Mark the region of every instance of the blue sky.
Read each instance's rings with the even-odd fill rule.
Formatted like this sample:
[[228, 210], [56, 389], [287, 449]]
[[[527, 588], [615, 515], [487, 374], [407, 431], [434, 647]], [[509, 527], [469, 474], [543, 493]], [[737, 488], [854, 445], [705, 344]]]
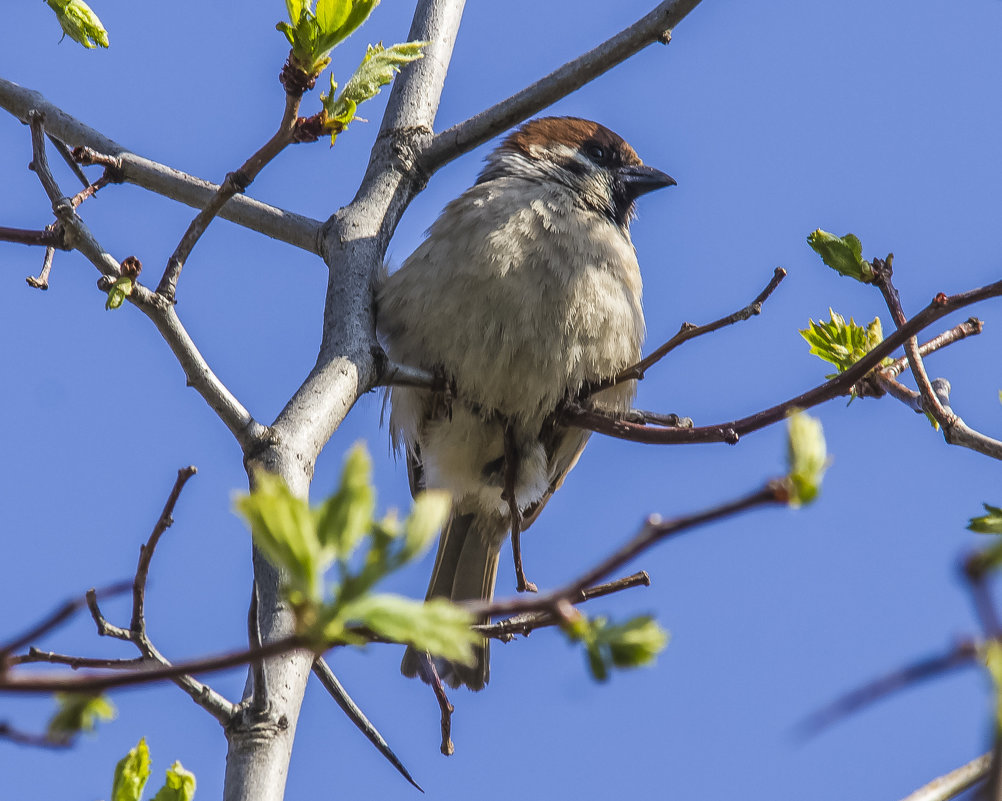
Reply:
[[[923, 419], [889, 399], [831, 403], [818, 409], [834, 459], [820, 501], [807, 509], [762, 511], [691, 533], [638, 559], [654, 586], [591, 604], [594, 614], [656, 613], [673, 638], [655, 667], [592, 683], [581, 656], [551, 631], [495, 649], [491, 684], [483, 694], [455, 693], [455, 757], [438, 754], [438, 711], [430, 692], [398, 675], [399, 649], [380, 646], [334, 657], [334, 670], [434, 799], [544, 797], [896, 799], [988, 748], [990, 697], [986, 679], [972, 668], [903, 692], [801, 744], [791, 734], [798, 720], [839, 693], [978, 631], [956, 563], [979, 539], [963, 529], [983, 501], [1002, 503], [998, 464], [945, 444]], [[814, 228], [859, 234], [867, 257], [895, 253], [896, 280], [906, 311], [915, 312], [939, 292], [957, 292], [999, 279], [1001, 6], [998, 0], [934, 3], [703, 0], [665, 47], [654, 46], [553, 107], [553, 112], [597, 119], [626, 137], [645, 160], [676, 177], [679, 186], [642, 199], [633, 234], [644, 273], [649, 345], [657, 345], [686, 321], [705, 322], [744, 306], [782, 265], [790, 274], [761, 317], [686, 345], [642, 382], [638, 405], [716, 422], [743, 416], [814, 386], [826, 372], [796, 332], [831, 308], [860, 322], [888, 318], [879, 294], [827, 271], [804, 242]], [[230, 495], [246, 485], [239, 450], [184, 377], [152, 326], [132, 308], [106, 313], [93, 268], [78, 255], [59, 254], [47, 294], [26, 287], [42, 256], [26, 247], [5, 245], [0, 273], [0, 404], [6, 456], [0, 464], [1, 609], [10, 632], [88, 587], [129, 577], [179, 466], [198, 465], [154, 563], [148, 604], [151, 635], [171, 659], [241, 647], [249, 590], [249, 537], [230, 511]], [[112, 38], [110, 51], [86, 51], [66, 39], [42, 2], [8, 4], [0, 37], [0, 75], [31, 88], [138, 153], [217, 181], [271, 134], [281, 113], [282, 2], [137, 4], [93, 0]], [[181, 277], [178, 311], [214, 369], [259, 420], [271, 421], [316, 359], [326, 270], [318, 259], [219, 220], [200, 243]], [[751, 434], [739, 444], [657, 448], [593, 438], [579, 466], [522, 543], [529, 575], [543, 587], [560, 585], [630, 536], [648, 513], [685, 514], [755, 488], [783, 469], [783, 431]], [[654, 2], [518, 2], [469, 4], [446, 85], [437, 127], [444, 128], [503, 98], [644, 14]], [[6, 798], [107, 798], [114, 762], [145, 734], [158, 773], [177, 758], [198, 775], [200, 799], [219, 796], [226, 744], [215, 722], [172, 686], [118, 693], [119, 719], [66, 755], [0, 745]], [[310, 687], [298, 733], [287, 797], [417, 798], [316, 685]], [[292, 148], [266, 170], [249, 191], [253, 197], [322, 219], [354, 195], [382, 108], [377, 100], [332, 150], [322, 144]], [[135, 254], [157, 275], [193, 212], [124, 185], [105, 190], [84, 208], [85, 219], [115, 257]], [[954, 409], [972, 425], [998, 437], [1002, 428], [999, 302], [956, 313], [943, 327], [978, 314], [986, 332], [928, 360], [931, 374], [952, 380]], [[374, 455], [381, 506], [407, 506], [406, 471], [390, 457], [377, 395], [363, 397], [317, 463], [315, 497], [333, 488], [345, 449], [364, 438]], [[0, 226], [41, 227], [49, 205], [31, 173], [27, 129], [0, 115]], [[473, 182], [487, 146], [444, 168], [409, 208], [390, 246], [392, 266], [406, 258], [443, 205]], [[413, 4], [386, 1], [334, 58], [339, 79], [348, 76], [369, 41], [404, 41]], [[62, 652], [132, 656], [120, 643], [99, 641], [82, 618], [39, 644]], [[3, 698], [1, 716], [26, 728], [43, 726], [51, 702]], [[431, 557], [393, 580], [393, 591], [423, 595]], [[238, 697], [244, 676], [239, 670], [210, 680], [222, 692]], [[506, 556], [498, 591], [510, 594], [515, 582]], [[127, 619], [125, 602], [108, 604], [109, 617]]]

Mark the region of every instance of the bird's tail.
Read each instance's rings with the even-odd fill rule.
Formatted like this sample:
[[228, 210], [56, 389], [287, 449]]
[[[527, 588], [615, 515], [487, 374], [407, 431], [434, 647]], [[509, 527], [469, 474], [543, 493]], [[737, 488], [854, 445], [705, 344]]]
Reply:
[[[434, 568], [426, 598], [445, 597], [454, 601], [477, 600], [489, 601], [493, 598], [501, 546], [508, 526], [501, 516], [490, 516], [479, 513], [453, 514], [441, 535]], [[475, 649], [475, 662], [471, 667], [435, 658], [434, 663], [440, 678], [452, 687], [466, 686], [473, 690], [482, 690], [489, 680], [489, 641], [485, 639]], [[424, 674], [422, 667], [428, 663], [428, 656], [408, 647], [401, 664], [401, 673], [410, 677]], [[485, 617], [475, 622], [486, 624], [489, 620]]]

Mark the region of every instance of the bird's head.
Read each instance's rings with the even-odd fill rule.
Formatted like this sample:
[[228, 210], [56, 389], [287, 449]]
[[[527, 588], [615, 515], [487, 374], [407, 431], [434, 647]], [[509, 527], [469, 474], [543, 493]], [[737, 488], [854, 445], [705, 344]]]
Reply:
[[557, 183], [575, 192], [584, 204], [606, 215], [620, 227], [626, 228], [633, 216], [635, 201], [642, 194], [676, 184], [675, 180], [660, 170], [644, 165], [634, 149], [618, 135], [596, 122], [570, 117], [547, 117], [531, 120], [507, 136], [498, 148], [488, 156], [486, 166], [478, 179], [478, 184], [504, 177], [519, 177], [532, 181]]

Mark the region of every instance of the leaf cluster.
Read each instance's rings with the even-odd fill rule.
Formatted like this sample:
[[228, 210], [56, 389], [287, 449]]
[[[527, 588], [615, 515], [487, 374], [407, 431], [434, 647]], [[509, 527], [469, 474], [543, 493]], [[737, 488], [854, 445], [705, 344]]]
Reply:
[[843, 275], [865, 283], [872, 283], [875, 279], [876, 275], [870, 262], [862, 258], [862, 243], [852, 232], [840, 237], [817, 228], [807, 238], [808, 243], [821, 257], [826, 265]]
[[564, 632], [572, 642], [584, 643], [588, 667], [596, 681], [607, 681], [612, 668], [632, 668], [651, 664], [659, 653], [667, 646], [669, 635], [652, 616], [639, 616], [619, 624], [611, 623], [606, 617], [589, 618], [577, 612], [572, 619], [563, 625]]
[[[815, 322], [810, 318], [808, 328], [798, 331], [811, 347], [810, 353], [836, 366], [838, 372], [825, 376], [830, 379], [846, 371], [883, 340], [882, 326], [878, 316], [865, 327], [857, 325], [852, 317], [847, 323], [841, 315], [829, 308], [830, 320]], [[888, 364], [892, 361], [885, 359], [881, 366]]]
[[[117, 764], [114, 776], [111, 801], [139, 801], [150, 774], [150, 758], [145, 739], [141, 739], [135, 748], [131, 749]], [[194, 774], [184, 769], [180, 762], [176, 761], [166, 772], [165, 783], [151, 801], [192, 801], [195, 793], [196, 783]]]
[[92, 49], [98, 46], [105, 48], [109, 48], [109, 39], [107, 31], [93, 10], [82, 0], [46, 0], [47, 5], [54, 11], [64, 34], [88, 49]]
[[286, 0], [289, 22], [279, 22], [275, 27], [285, 35], [291, 46], [290, 62], [312, 78], [316, 78], [330, 62], [330, 52], [364, 23], [380, 0], [319, 0], [314, 11], [313, 0]]
[[805, 505], [815, 500], [819, 493], [823, 476], [830, 462], [827, 452], [825, 439], [820, 421], [797, 409], [788, 417], [788, 433], [787, 446], [788, 466], [787, 485], [790, 492], [789, 505], [794, 506]]
[[[250, 526], [255, 544], [284, 574], [283, 591], [296, 613], [298, 632], [320, 648], [336, 644], [363, 644], [373, 635], [390, 641], [405, 643], [451, 660], [468, 663], [473, 659], [472, 647], [478, 639], [471, 629], [472, 618], [464, 609], [442, 599], [422, 603], [391, 594], [373, 592], [375, 585], [391, 573], [424, 554], [449, 515], [449, 494], [433, 490], [418, 495], [408, 516], [401, 522], [393, 511], [377, 520], [370, 456], [362, 445], [357, 445], [347, 454], [339, 488], [316, 508], [294, 495], [278, 476], [256, 473], [253, 492], [236, 497], [235, 508]], [[329, 585], [324, 582], [330, 571], [335, 578]]]
[[325, 133], [330, 133], [332, 146], [337, 137], [355, 117], [357, 106], [376, 95], [382, 87], [390, 83], [403, 65], [423, 57], [422, 50], [429, 42], [416, 41], [392, 45], [388, 49], [381, 44], [369, 45], [361, 63], [339, 94], [337, 94], [338, 85], [331, 74], [329, 94], [320, 96], [323, 107], [323, 126]]
[[48, 723], [47, 732], [50, 739], [59, 742], [68, 741], [80, 733], [94, 731], [98, 722], [114, 720], [117, 711], [111, 701], [102, 695], [79, 693], [56, 693], [57, 710]]

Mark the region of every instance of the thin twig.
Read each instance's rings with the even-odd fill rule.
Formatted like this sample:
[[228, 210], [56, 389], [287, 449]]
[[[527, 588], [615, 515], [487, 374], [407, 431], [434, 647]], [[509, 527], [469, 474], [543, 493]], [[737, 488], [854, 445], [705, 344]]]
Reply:
[[435, 136], [420, 157], [422, 169], [429, 174], [450, 161], [482, 144], [513, 125], [524, 120], [596, 78], [651, 44], [665, 41], [665, 36], [698, 4], [699, 0], [666, 0], [641, 19], [603, 43], [506, 99]]
[[370, 742], [410, 784], [422, 792], [424, 791], [413, 778], [382, 736], [350, 696], [335, 675], [326, 661], [320, 656], [313, 662], [313, 671], [321, 683], [348, 718]]
[[[919, 354], [924, 357], [968, 337], [978, 335], [983, 332], [984, 322], [974, 316], [966, 321], [957, 325], [925, 343], [919, 345]], [[904, 356], [897, 359], [892, 363], [881, 370], [882, 373], [891, 377], [896, 377], [901, 374], [908, 365], [908, 358]]]
[[156, 291], [173, 303], [180, 273], [191, 252], [211, 222], [234, 195], [245, 192], [263, 168], [294, 140], [294, 132], [302, 95], [287, 91], [283, 115], [276, 133], [236, 171], [229, 173], [212, 198], [193, 219], [169, 260]]
[[[551, 609], [515, 615], [492, 623], [474, 626], [474, 630], [483, 636], [507, 642], [513, 639], [516, 634], [526, 636], [534, 630], [560, 623], [560, 619]], [[582, 590], [578, 597], [569, 598], [571, 603], [576, 604], [638, 586], [650, 586], [650, 578], [646, 571], [640, 571], [629, 576]]]
[[[256, 421], [213, 372], [181, 323], [172, 304], [137, 282], [128, 299], [147, 315], [155, 325], [177, 358], [188, 380], [190, 386], [194, 387], [229, 429], [245, 451], [256, 447], [267, 437], [267, 429]], [[53, 205], [53, 210], [66, 229], [72, 234], [73, 244], [104, 276], [112, 280], [122, 276], [121, 266], [95, 239], [68, 199], [64, 197], [48, 168], [42, 132], [43, 118], [38, 112], [29, 112], [32, 136], [34, 168]]]
[[554, 610], [560, 601], [573, 601], [582, 592], [642, 553], [668, 538], [703, 524], [718, 520], [761, 506], [787, 503], [790, 498], [783, 480], [774, 480], [756, 492], [704, 511], [662, 522], [657, 516], [650, 517], [635, 537], [596, 566], [563, 587], [553, 592], [529, 598], [519, 598], [503, 601], [473, 603], [466, 605], [474, 616], [495, 616], [510, 615], [528, 612]]
[[37, 277], [30, 276], [26, 277], [26, 282], [35, 289], [48, 290], [48, 279], [54, 260], [55, 248], [50, 246], [45, 249], [42, 268]]
[[144, 611], [146, 585], [153, 554], [162, 535], [173, 523], [173, 512], [184, 486], [191, 477], [197, 473], [197, 467], [189, 466], [178, 470], [177, 477], [163, 509], [146, 544], [140, 547], [140, 554], [133, 586], [133, 608], [130, 629], [133, 634], [141, 637], [146, 635], [145, 609]]
[[16, 744], [29, 746], [62, 750], [72, 746], [74, 740], [68, 736], [55, 739], [50, 734], [37, 734], [20, 730], [5, 722], [0, 722], [0, 738]]
[[938, 777], [901, 800], [902, 801], [949, 801], [982, 779], [987, 775], [991, 761], [992, 754], [989, 752], [944, 775]]
[[55, 137], [51, 133], [47, 133], [48, 138], [64, 161], [70, 168], [85, 189], [90, 186], [90, 181], [72, 155], [69, 148], [62, 141]]
[[689, 428], [647, 426], [633, 424], [616, 416], [568, 403], [560, 414], [560, 422], [622, 439], [651, 444], [683, 444], [707, 442], [736, 443], [741, 436], [783, 420], [792, 408], [806, 409], [849, 392], [853, 386], [907, 339], [948, 314], [975, 303], [1002, 295], [1002, 280], [988, 285], [950, 296], [941, 293], [927, 306], [847, 370], [834, 378], [802, 394], [757, 413], [727, 423]]
[[946, 653], [925, 659], [887, 674], [851, 691], [810, 715], [796, 727], [799, 736], [810, 737], [852, 714], [900, 690], [913, 686], [922, 681], [939, 676], [955, 668], [968, 666], [977, 663], [981, 649], [978, 643], [970, 641], [960, 643]]
[[49, 651], [44, 651], [32, 646], [26, 654], [11, 657], [8, 662], [9, 665], [40, 663], [59, 664], [68, 666], [75, 670], [84, 668], [91, 669], [109, 669], [130, 670], [144, 667], [152, 663], [143, 657], [138, 657], [130, 659], [117, 659], [84, 657], [61, 654]]
[[87, 597], [92, 593], [103, 598], [107, 598], [127, 592], [131, 587], [131, 582], [119, 582], [97, 590], [91, 589], [86, 596], [75, 598], [64, 603], [47, 617], [27, 631], [4, 644], [0, 646], [0, 671], [7, 662], [8, 657], [15, 651], [27, 646], [64, 622], [87, 605]]
[[443, 755], [450, 756], [454, 754], [454, 744], [451, 738], [451, 719], [455, 709], [449, 700], [442, 681], [434, 662], [428, 655], [424, 654], [418, 663], [422, 681], [431, 687], [440, 709], [441, 744], [439, 749]]
[[62, 230], [56, 226], [51, 225], [41, 230], [13, 228], [0, 226], [0, 241], [35, 246], [53, 247], [65, 250], [71, 249], [64, 237]]
[[676, 347], [689, 340], [750, 318], [761, 313], [762, 306], [788, 274], [784, 268], [776, 267], [773, 276], [765, 288], [750, 304], [731, 314], [710, 323], [698, 326], [684, 322], [678, 333], [638, 363], [622, 371], [610, 385], [614, 385], [629, 380], [642, 380], [647, 370], [663, 358]]
[[[945, 439], [948, 443], [968, 448], [1002, 461], [1002, 442], [987, 436], [969, 427], [949, 406], [948, 388], [945, 394], [938, 393], [928, 377], [916, 338], [913, 336], [905, 340], [904, 345], [911, 371], [922, 399], [923, 409], [929, 413], [941, 427]], [[880, 291], [895, 323], [899, 329], [907, 323], [898, 293], [892, 282], [893, 268], [893, 254], [889, 254], [885, 260], [873, 259], [873, 267], [876, 277], [874, 282]]]
[[[66, 143], [88, 147], [107, 157], [119, 172], [121, 179], [194, 208], [203, 208], [218, 189], [216, 185], [162, 164], [143, 158], [64, 112], [37, 92], [0, 77], [0, 105], [23, 122], [27, 122], [30, 110], [42, 111], [47, 117], [47, 131]], [[320, 226], [319, 221], [239, 195], [231, 199], [221, 211], [220, 216], [247, 228], [313, 253], [317, 253], [317, 236]]]

